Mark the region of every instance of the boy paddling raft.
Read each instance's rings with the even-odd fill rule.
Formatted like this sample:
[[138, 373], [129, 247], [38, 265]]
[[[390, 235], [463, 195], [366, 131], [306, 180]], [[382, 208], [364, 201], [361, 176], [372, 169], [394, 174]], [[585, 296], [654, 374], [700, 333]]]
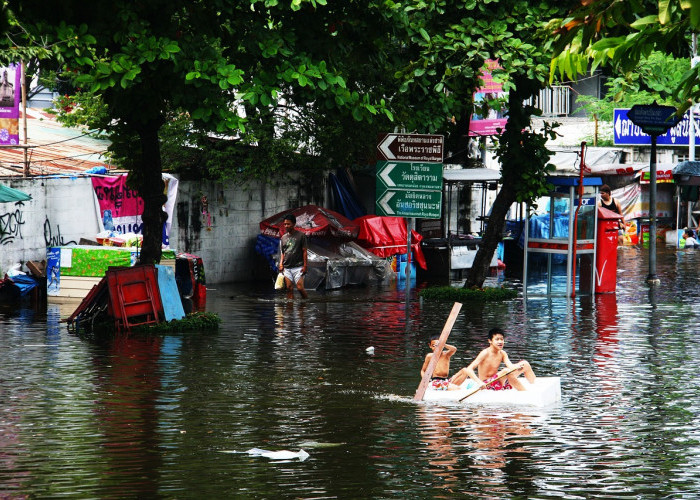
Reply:
[[[474, 387], [485, 388], [492, 390], [502, 390], [515, 389], [523, 392], [526, 388], [518, 377], [523, 374], [529, 383], [534, 385], [536, 377], [530, 365], [526, 360], [522, 360], [516, 364], [512, 364], [507, 354], [503, 349], [505, 342], [505, 333], [498, 327], [491, 329], [488, 334], [489, 347], [481, 351], [477, 356], [465, 369], [472, 382], [467, 389]], [[509, 373], [503, 378], [503, 372], [498, 373], [502, 362]]]
[[[456, 347], [448, 345], [446, 341], [462, 305], [461, 303], [455, 302], [449, 317], [439, 337], [433, 336], [428, 343], [433, 352], [427, 354], [421, 369], [421, 381], [414, 397], [414, 401], [421, 401], [426, 390], [429, 386], [436, 390], [452, 391], [459, 389], [471, 389], [460, 401], [485, 388], [500, 390], [514, 388], [521, 391], [527, 390], [518, 377], [524, 374], [529, 383], [534, 384], [536, 377], [530, 365], [526, 360], [522, 360], [516, 365], [510, 362], [507, 354], [503, 349], [505, 335], [500, 328], [492, 328], [488, 333], [489, 347], [481, 351], [468, 367], [462, 369], [450, 379], [449, 374], [450, 360], [456, 351]], [[507, 366], [504, 370], [498, 372], [501, 362]], [[505, 381], [500, 380], [507, 377]], [[478, 375], [474, 370], [478, 370]]]
[[[448, 344], [445, 344], [434, 370], [428, 386], [434, 389], [441, 390], [459, 390], [461, 385], [468, 377], [468, 373], [465, 368], [462, 369], [452, 377], [449, 377], [450, 359], [457, 351], [456, 347]], [[429, 342], [429, 346], [432, 352], [426, 355], [421, 371], [421, 378], [423, 378], [439, 344], [439, 335], [434, 335]]]
[[[500, 328], [492, 328], [488, 334], [489, 347], [481, 351], [468, 367], [460, 369], [454, 376], [449, 378], [450, 360], [457, 350], [453, 345], [445, 344], [436, 364], [428, 385], [433, 389], [449, 391], [463, 389], [471, 390], [470, 395], [482, 389], [497, 390], [505, 390], [514, 389], [525, 392], [526, 386], [517, 378], [523, 374], [530, 384], [534, 384], [536, 377], [530, 365], [525, 359], [513, 365], [504, 349], [505, 335]], [[433, 352], [427, 354], [421, 369], [421, 378], [425, 375], [426, 370], [436, 353], [438, 345], [438, 336], [433, 336], [428, 343]], [[505, 364], [505, 369], [499, 372], [500, 364]]]

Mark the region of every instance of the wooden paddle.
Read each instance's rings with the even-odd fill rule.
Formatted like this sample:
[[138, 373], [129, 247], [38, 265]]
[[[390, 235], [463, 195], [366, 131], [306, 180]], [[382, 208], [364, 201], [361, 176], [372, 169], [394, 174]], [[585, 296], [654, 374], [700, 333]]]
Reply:
[[462, 303], [455, 302], [451, 312], [444, 326], [438, 341], [438, 344], [431, 359], [414, 396], [414, 401], [421, 401], [424, 395], [435, 368], [438, 362], [447, 339], [456, 320], [458, 314], [462, 306]]
[[474, 394], [487, 387], [493, 383], [499, 380], [513, 372], [522, 369], [516, 365], [511, 368], [505, 368], [499, 372], [497, 377], [487, 383], [483, 386], [475, 388], [463, 397], [458, 400], [461, 402], [469, 397]]

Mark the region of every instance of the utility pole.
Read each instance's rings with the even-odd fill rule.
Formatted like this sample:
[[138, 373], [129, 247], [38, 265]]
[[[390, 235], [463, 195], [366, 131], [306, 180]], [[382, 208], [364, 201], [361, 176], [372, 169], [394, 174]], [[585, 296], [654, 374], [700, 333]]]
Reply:
[[28, 158], [28, 150], [27, 146], [28, 142], [27, 133], [27, 107], [26, 102], [27, 98], [26, 81], [26, 62], [22, 59], [21, 66], [21, 84], [22, 106], [23, 128], [23, 138], [24, 144], [23, 161], [23, 173], [24, 177], [28, 177], [30, 174]]
[[[695, 103], [693, 102], [690, 108], [689, 113], [689, 155], [688, 157], [689, 161], [695, 161], [695, 130], [694, 111], [694, 107]], [[692, 50], [691, 69], [695, 67], [698, 63], [697, 50], [697, 34], [693, 32], [692, 37]]]
[[[696, 147], [695, 106], [696, 102], [692, 102], [689, 111], [689, 142], [688, 161], [695, 161], [696, 157]], [[700, 60], [697, 54], [697, 33], [693, 33], [692, 36], [691, 49], [692, 53], [691, 64], [691, 69], [695, 67]], [[688, 227], [695, 223], [692, 216], [692, 208], [693, 202], [689, 201], [687, 203], [687, 217]], [[678, 236], [676, 239], [679, 245], [680, 239]], [[678, 226], [676, 231], [679, 231]]]

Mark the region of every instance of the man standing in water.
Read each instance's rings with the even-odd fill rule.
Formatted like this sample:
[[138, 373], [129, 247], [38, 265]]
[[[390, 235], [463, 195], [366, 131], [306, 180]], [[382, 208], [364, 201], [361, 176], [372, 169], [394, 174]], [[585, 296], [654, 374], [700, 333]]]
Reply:
[[293, 299], [293, 285], [297, 288], [304, 299], [308, 298], [307, 292], [305, 291], [303, 283], [304, 276], [307, 271], [307, 239], [304, 233], [295, 229], [296, 217], [292, 214], [287, 214], [284, 219], [285, 234], [281, 236], [280, 245], [280, 256], [279, 271], [284, 274], [287, 291], [287, 299]]

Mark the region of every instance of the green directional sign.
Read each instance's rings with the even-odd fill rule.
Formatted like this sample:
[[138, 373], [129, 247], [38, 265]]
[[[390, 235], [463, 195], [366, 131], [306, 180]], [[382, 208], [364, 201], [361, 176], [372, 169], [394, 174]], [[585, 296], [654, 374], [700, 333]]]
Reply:
[[376, 210], [378, 215], [407, 217], [412, 218], [441, 218], [442, 191], [411, 190], [385, 190], [381, 193], [377, 185]]
[[380, 190], [380, 184], [387, 189], [410, 189], [441, 190], [442, 186], [443, 163], [435, 163], [399, 162], [383, 161], [377, 162], [377, 189]]

